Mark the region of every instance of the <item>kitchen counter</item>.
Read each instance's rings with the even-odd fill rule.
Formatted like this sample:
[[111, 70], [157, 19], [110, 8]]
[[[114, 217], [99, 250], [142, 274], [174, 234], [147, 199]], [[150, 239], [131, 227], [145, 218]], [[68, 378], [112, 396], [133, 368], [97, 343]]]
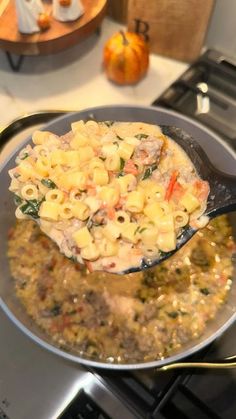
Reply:
[[56, 55], [33, 57], [25, 57], [20, 72], [16, 73], [11, 70], [8, 63], [4, 52], [0, 50], [0, 128], [18, 116], [35, 110], [52, 109], [59, 109], [78, 110], [89, 107], [110, 104], [132, 104], [149, 105], [156, 98], [187, 68], [187, 64], [152, 54], [150, 58], [150, 66], [147, 76], [135, 86], [120, 87], [108, 81], [102, 69], [102, 54], [104, 43], [112, 34], [121, 29], [121, 25], [107, 18], [103, 22], [100, 35], [94, 34], [76, 46]]

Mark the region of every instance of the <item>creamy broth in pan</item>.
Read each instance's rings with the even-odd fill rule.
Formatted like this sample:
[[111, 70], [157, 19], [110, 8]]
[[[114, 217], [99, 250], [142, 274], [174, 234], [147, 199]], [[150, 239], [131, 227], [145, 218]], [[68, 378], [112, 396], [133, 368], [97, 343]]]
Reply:
[[177, 240], [187, 225], [198, 228], [203, 227], [209, 221], [204, 216], [209, 190], [209, 184], [200, 178], [185, 152], [172, 140], [164, 135], [158, 126], [143, 123], [79, 121], [72, 124], [72, 130], [66, 135], [59, 137], [50, 132], [36, 131], [32, 137], [34, 146], [27, 145], [20, 153], [16, 160], [17, 166], [10, 171], [11, 181], [10, 190], [14, 192], [17, 206], [16, 217], [35, 219], [43, 232], [56, 243], [63, 254], [77, 262], [86, 264], [90, 271], [98, 270], [116, 273], [121, 273], [131, 268], [139, 268], [143, 262], [147, 265], [161, 256], [165, 252], [169, 252], [175, 249]]
[[31, 317], [59, 347], [70, 350], [82, 357], [99, 361], [119, 363], [130, 363], [154, 361], [176, 353], [199, 337], [210, 323], [226, 300], [231, 284], [233, 269], [231, 258], [234, 248], [231, 229], [225, 215], [211, 222], [194, 236], [189, 243], [167, 261], [152, 269], [144, 272], [120, 276], [99, 272], [87, 273], [84, 267], [69, 260], [60, 253], [57, 246], [41, 232], [37, 224], [31, 221], [19, 221], [16, 226], [9, 231], [9, 245], [8, 256], [17, 296]]

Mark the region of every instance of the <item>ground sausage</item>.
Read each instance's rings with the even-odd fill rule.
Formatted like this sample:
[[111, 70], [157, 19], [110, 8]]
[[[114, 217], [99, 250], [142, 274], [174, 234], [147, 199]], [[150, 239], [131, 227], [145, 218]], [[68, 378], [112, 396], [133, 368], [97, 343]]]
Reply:
[[152, 136], [148, 136], [146, 139], [142, 140], [141, 141], [139, 145], [137, 147], [134, 153], [133, 160], [139, 164], [150, 165], [159, 161], [164, 141], [160, 138], [157, 138]]

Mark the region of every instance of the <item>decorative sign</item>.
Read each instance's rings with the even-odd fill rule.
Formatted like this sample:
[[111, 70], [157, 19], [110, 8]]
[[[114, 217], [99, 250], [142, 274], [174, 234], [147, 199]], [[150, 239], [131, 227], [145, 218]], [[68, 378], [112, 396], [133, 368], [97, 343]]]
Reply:
[[199, 56], [204, 40], [210, 16], [213, 8], [214, 0], [135, 0], [129, 0], [128, 7], [128, 30], [137, 32], [143, 35], [145, 39], [149, 41], [151, 51], [165, 56], [189, 62], [193, 61]]

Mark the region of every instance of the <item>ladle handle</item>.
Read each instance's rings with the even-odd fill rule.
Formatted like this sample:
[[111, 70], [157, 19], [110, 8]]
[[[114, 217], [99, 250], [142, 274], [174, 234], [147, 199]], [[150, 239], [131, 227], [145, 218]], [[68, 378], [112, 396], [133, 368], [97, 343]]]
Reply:
[[234, 355], [226, 358], [222, 360], [216, 361], [210, 361], [202, 362], [198, 361], [188, 362], [182, 362], [172, 363], [156, 369], [158, 371], [167, 371], [177, 369], [190, 369], [194, 368], [207, 369], [225, 369], [236, 368], [236, 356]]
[[213, 170], [212, 175], [210, 182], [210, 191], [207, 208], [207, 215], [213, 218], [219, 215], [234, 211], [236, 211], [236, 176], [231, 175], [227, 174], [221, 172], [216, 169]]

